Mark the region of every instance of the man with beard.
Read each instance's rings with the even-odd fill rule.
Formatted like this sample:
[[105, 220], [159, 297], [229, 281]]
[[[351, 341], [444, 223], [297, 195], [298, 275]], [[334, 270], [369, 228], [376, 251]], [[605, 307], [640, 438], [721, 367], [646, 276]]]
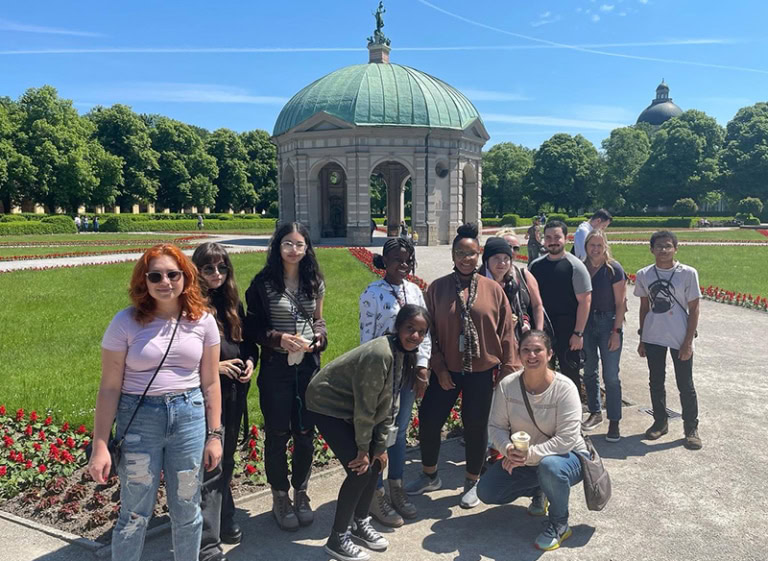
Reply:
[[530, 271], [537, 280], [544, 308], [551, 321], [554, 337], [554, 351], [559, 364], [559, 371], [574, 382], [577, 388], [581, 388], [579, 373], [581, 366], [581, 351], [583, 347], [583, 334], [589, 315], [591, 304], [591, 279], [585, 264], [573, 255], [565, 252], [567, 225], [560, 220], [553, 220], [544, 225], [544, 245], [549, 253], [531, 262]]

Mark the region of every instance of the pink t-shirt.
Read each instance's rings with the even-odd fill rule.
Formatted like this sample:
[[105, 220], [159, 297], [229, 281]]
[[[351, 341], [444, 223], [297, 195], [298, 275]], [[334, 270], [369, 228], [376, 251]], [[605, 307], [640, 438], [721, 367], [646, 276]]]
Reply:
[[[108, 327], [103, 337], [102, 348], [112, 351], [127, 351], [125, 362], [122, 392], [130, 394], [142, 394], [161, 360], [168, 346], [176, 321], [156, 318], [144, 326], [134, 319], [134, 307], [129, 307], [117, 313]], [[204, 348], [220, 344], [220, 334], [214, 317], [207, 312], [197, 321], [192, 321], [182, 318], [167, 357], [146, 395], [162, 395], [168, 393], [184, 391], [200, 386], [200, 364]]]

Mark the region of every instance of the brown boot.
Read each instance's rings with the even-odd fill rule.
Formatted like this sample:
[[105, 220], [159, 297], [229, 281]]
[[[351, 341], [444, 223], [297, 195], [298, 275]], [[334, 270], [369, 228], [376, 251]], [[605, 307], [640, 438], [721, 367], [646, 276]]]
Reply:
[[405, 519], [413, 519], [417, 517], [417, 509], [409, 500], [403, 488], [401, 479], [388, 479], [389, 491], [391, 503], [394, 509]]
[[373, 496], [369, 510], [370, 514], [380, 523], [386, 526], [395, 528], [400, 527], [404, 524], [403, 518], [392, 507], [387, 497], [383, 488], [381, 489], [376, 489]]

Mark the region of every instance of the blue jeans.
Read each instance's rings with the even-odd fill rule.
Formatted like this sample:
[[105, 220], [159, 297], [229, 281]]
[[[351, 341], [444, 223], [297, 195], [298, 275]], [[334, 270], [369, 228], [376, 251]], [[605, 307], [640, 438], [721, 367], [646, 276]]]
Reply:
[[160, 396], [147, 396], [139, 409], [127, 435], [125, 429], [139, 400], [139, 395], [122, 394], [118, 407], [116, 437], [124, 435], [123, 452], [119, 467], [121, 509], [112, 537], [112, 561], [138, 561], [141, 557], [147, 526], [154, 510], [161, 471], [163, 472], [171, 521], [174, 556], [175, 561], [197, 561], [201, 541], [202, 517], [200, 508], [203, 452], [206, 434], [205, 406], [201, 390], [197, 388], [185, 392]]
[[574, 451], [567, 454], [547, 456], [542, 459], [538, 466], [523, 466], [514, 468], [510, 475], [502, 468], [502, 461], [495, 462], [480, 479], [477, 488], [477, 496], [484, 504], [507, 504], [522, 496], [533, 497], [539, 490], [543, 491], [549, 501], [549, 521], [561, 527], [568, 523], [568, 508], [570, 487], [582, 481], [582, 471], [580, 459]]
[[[397, 437], [395, 443], [388, 448], [388, 479], [403, 479], [406, 447], [406, 439], [416, 395], [412, 388], [408, 385], [404, 385], [400, 392], [400, 407], [395, 422], [398, 428]], [[377, 486], [379, 488], [383, 488], [383, 477], [380, 473]]]
[[623, 335], [620, 334], [620, 347], [614, 351], [608, 350], [611, 335], [615, 319], [615, 314], [603, 312], [591, 312], [584, 333], [584, 351], [585, 355], [584, 374], [584, 383], [586, 392], [588, 408], [591, 413], [597, 413], [601, 411], [601, 404], [598, 372], [600, 362], [602, 362], [603, 378], [605, 386], [607, 415], [608, 419], [616, 421], [620, 420], [622, 415], [621, 408], [622, 401], [621, 384], [619, 379], [621, 350], [623, 345]]

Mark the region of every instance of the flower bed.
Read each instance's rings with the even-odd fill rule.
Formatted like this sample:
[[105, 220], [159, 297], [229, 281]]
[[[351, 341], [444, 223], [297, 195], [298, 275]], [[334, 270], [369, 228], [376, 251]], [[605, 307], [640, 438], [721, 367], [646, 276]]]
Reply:
[[[731, 291], [715, 286], [710, 285], [706, 287], [702, 286], [700, 288], [702, 294], [702, 298], [713, 301], [747, 308], [761, 311], [768, 312], [768, 298], [763, 296]], [[631, 284], [636, 283], [636, 274], [628, 274], [628, 279]]]

